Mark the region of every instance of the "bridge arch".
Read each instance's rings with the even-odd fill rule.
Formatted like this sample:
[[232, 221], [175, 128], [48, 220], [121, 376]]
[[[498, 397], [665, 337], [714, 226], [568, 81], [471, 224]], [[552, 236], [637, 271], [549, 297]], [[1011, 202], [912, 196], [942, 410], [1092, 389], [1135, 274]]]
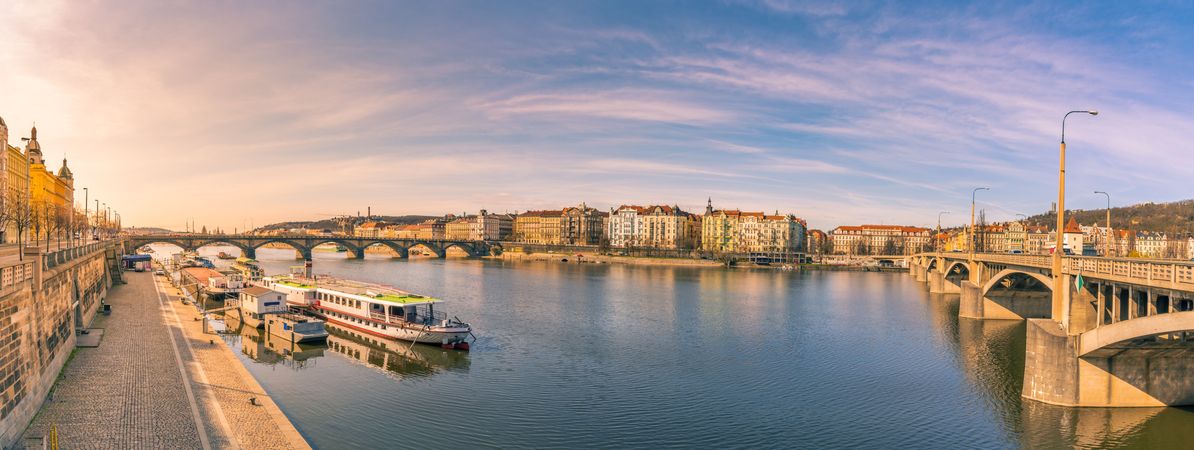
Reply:
[[274, 243], [280, 243], [291, 247], [303, 257], [303, 259], [312, 259], [312, 249], [293, 239], [285, 238], [269, 238], [252, 244], [251, 246], [255, 257], [256, 250], [269, 244]]
[[192, 247], [190, 242], [177, 239], [164, 238], [162, 239], [139, 239], [133, 242], [137, 249], [143, 246], [155, 244], [169, 244], [178, 247], [184, 251], [194, 251], [198, 247]]
[[947, 269], [945, 270], [944, 274], [947, 278], [953, 275], [962, 275], [968, 278], [971, 271], [970, 266], [966, 262], [960, 261], [955, 261], [947, 265]]
[[1038, 282], [1047, 290], [1052, 291], [1052, 279], [1044, 274], [1028, 271], [1013, 269], [1005, 269], [995, 274], [983, 287], [981, 291], [982, 295], [986, 295], [998, 286], [1003, 280], [1013, 280], [1016, 278], [1027, 278], [1032, 279]]
[[361, 248], [362, 255], [363, 257], [365, 251], [372, 247], [381, 246], [389, 249], [395, 252], [396, 256], [394, 257], [403, 258], [408, 257], [408, 248], [392, 241], [379, 241], [365, 242]]
[[[1131, 345], [1132, 341], [1168, 334], [1194, 331], [1194, 311], [1182, 311], [1141, 317], [1099, 326], [1080, 335], [1078, 356], [1086, 356], [1096, 352], [1118, 346], [1134, 348], [1139, 346]], [[1115, 349], [1113, 353], [1119, 353], [1123, 349]]]
[[233, 240], [209, 239], [211, 240], [199, 240], [193, 241], [194, 251], [206, 246], [215, 245], [221, 245], [232, 246], [238, 248], [243, 256], [247, 256], [255, 252], [252, 247], [242, 242], [236, 242]]
[[464, 252], [470, 257], [479, 256], [476, 252], [473, 244], [466, 243], [460, 242], [453, 242], [446, 244], [443, 248], [443, 253], [446, 257], [448, 250], [454, 248], [458, 249]]
[[417, 251], [421, 253], [424, 252], [428, 253], [437, 258], [442, 258], [446, 255], [444, 249], [438, 248], [435, 244], [423, 241], [416, 241], [407, 249]]

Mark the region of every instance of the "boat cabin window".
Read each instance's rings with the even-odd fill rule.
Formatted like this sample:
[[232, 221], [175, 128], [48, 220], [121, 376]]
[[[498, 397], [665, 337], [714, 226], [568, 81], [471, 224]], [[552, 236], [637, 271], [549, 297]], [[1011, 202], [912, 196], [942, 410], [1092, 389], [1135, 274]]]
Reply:
[[397, 306], [389, 306], [389, 315], [393, 317], [404, 317], [405, 315], [403, 307]]

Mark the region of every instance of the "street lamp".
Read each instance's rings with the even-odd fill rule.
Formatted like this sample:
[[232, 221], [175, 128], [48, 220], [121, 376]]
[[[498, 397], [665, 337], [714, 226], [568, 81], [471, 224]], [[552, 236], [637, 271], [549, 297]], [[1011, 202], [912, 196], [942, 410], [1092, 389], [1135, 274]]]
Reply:
[[1028, 232], [1025, 222], [1026, 222], [1027, 216], [1024, 214], [1017, 213], [1016, 216], [1021, 218], [1020, 223], [1022, 229], [1024, 233], [1024, 239], [1020, 240], [1020, 246], [1019, 250], [1025, 253], [1027, 252], [1026, 245], [1027, 236]]
[[1112, 236], [1112, 229], [1110, 223], [1110, 198], [1109, 193], [1102, 191], [1095, 191], [1094, 194], [1102, 194], [1106, 196], [1107, 203], [1106, 214], [1106, 221], [1105, 225], [1106, 229], [1104, 257], [1111, 257], [1110, 248], [1110, 240]]
[[934, 247], [939, 254], [941, 250], [939, 243], [941, 231], [941, 216], [945, 214], [950, 214], [950, 211], [942, 211], [938, 213], [937, 228], [937, 233], [934, 237]]
[[975, 236], [975, 207], [976, 193], [981, 190], [991, 190], [987, 187], [981, 187], [973, 189], [972, 193], [971, 218], [969, 245], [970, 260], [972, 261], [974, 256]]
[[1063, 326], [1068, 326], [1068, 312], [1064, 310], [1064, 291], [1067, 287], [1064, 282], [1062, 272], [1062, 262], [1064, 230], [1065, 201], [1065, 176], [1066, 144], [1064, 138], [1065, 122], [1069, 115], [1075, 113], [1084, 113], [1095, 116], [1099, 113], [1095, 110], [1074, 110], [1067, 113], [1063, 116], [1061, 134], [1059, 166], [1059, 184], [1056, 219], [1055, 243], [1052, 264], [1052, 272], [1054, 280], [1053, 293], [1052, 317], [1059, 319]]

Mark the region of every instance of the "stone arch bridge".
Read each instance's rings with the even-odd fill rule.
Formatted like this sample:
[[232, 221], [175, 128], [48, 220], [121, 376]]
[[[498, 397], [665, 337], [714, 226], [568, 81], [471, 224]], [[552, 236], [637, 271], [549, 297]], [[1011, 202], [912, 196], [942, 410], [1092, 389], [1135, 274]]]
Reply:
[[928, 284], [931, 293], [959, 293], [959, 316], [968, 319], [1028, 319], [1023, 396], [1048, 403], [1073, 406], [1137, 406], [1194, 405], [1194, 262], [1070, 256], [1063, 257], [1061, 274], [1052, 273], [1052, 256], [997, 254], [929, 253], [908, 257], [909, 275]]
[[364, 257], [366, 249], [376, 246], [383, 246], [392, 250], [401, 258], [407, 258], [411, 250], [421, 251], [438, 258], [445, 257], [449, 249], [456, 248], [473, 257], [500, 254], [501, 244], [495, 241], [478, 241], [414, 239], [375, 238], [344, 236], [283, 235], [275, 236], [191, 234], [133, 235], [126, 238], [133, 249], [149, 244], [162, 243], [175, 245], [187, 251], [194, 251], [207, 245], [228, 245], [238, 247], [244, 256], [255, 258], [257, 249], [268, 244], [277, 243], [292, 247], [302, 259], [311, 259], [314, 248], [322, 244], [331, 243], [345, 247], [350, 257], [359, 259]]

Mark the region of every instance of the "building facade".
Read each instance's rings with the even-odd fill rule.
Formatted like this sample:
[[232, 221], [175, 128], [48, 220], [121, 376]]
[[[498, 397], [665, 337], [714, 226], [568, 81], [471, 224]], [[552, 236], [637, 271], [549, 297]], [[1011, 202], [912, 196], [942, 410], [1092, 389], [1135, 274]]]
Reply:
[[599, 245], [605, 238], [605, 228], [610, 215], [589, 207], [583, 203], [578, 206], [565, 208], [558, 210], [528, 211], [515, 217], [513, 225], [512, 240], [525, 243], [549, 245]]
[[893, 225], [862, 225], [860, 226], [840, 226], [834, 229], [831, 234], [835, 254], [880, 255], [891, 253], [898, 254], [908, 254], [930, 250], [930, 232], [929, 228]]
[[607, 234], [610, 246], [622, 248], [639, 247], [669, 249], [688, 249], [699, 248], [701, 218], [681, 210], [675, 206], [644, 206], [624, 205], [610, 212], [607, 229]]
[[75, 211], [73, 174], [65, 159], [56, 174], [46, 167], [36, 127], [32, 128], [23, 154], [19, 148], [8, 144], [10, 131], [6, 122], [0, 117], [0, 149], [4, 150], [4, 156], [0, 161], [3, 165], [0, 186], [2, 207], [9, 220], [2, 231], [4, 243], [17, 242], [19, 222], [26, 223], [25, 233], [30, 240], [71, 234], [70, 227], [85, 219]]
[[714, 210], [710, 198], [700, 224], [701, 229], [700, 248], [706, 251], [724, 253], [792, 253], [805, 251], [807, 226], [803, 220], [792, 215], [768, 214], [760, 212], [745, 212], [738, 210]]

